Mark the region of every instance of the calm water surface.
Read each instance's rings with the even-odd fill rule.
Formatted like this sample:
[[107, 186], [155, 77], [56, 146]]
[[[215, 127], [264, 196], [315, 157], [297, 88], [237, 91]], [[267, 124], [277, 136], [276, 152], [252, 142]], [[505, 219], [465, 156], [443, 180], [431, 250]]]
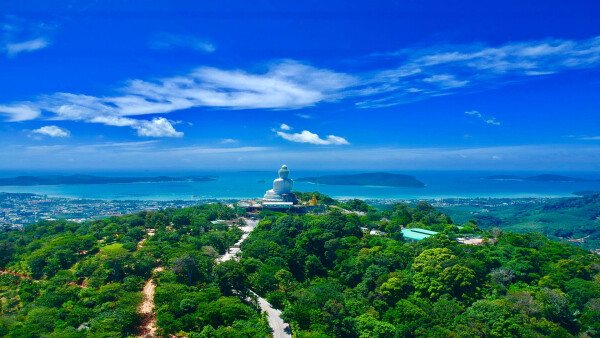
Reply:
[[[399, 173], [412, 175], [427, 185], [423, 188], [408, 188], [365, 186], [337, 186], [319, 185], [302, 182], [294, 182], [294, 189], [302, 191], [319, 191], [336, 198], [405, 199], [460, 197], [553, 197], [572, 196], [573, 192], [583, 190], [600, 190], [600, 182], [557, 182], [505, 181], [487, 180], [482, 177], [498, 174], [506, 174], [522, 176], [533, 176], [541, 173], [523, 172], [452, 171], [404, 171]], [[88, 185], [20, 186], [1, 186], [0, 192], [23, 192], [41, 194], [57, 197], [64, 197], [106, 199], [179, 200], [221, 198], [257, 198], [262, 196], [266, 190], [272, 188], [272, 180], [277, 178], [277, 171], [236, 172], [154, 173], [85, 173], [108, 176], [150, 176], [167, 175], [171, 176], [198, 175], [218, 175], [217, 181], [201, 182], [176, 182]], [[290, 177], [294, 178], [333, 174], [356, 173], [354, 172], [324, 172], [292, 171]], [[600, 174], [596, 173], [567, 172], [552, 173], [556, 174], [587, 179], [600, 179]], [[42, 175], [47, 173], [29, 173], [1, 172], [0, 177], [11, 177], [28, 174]]]

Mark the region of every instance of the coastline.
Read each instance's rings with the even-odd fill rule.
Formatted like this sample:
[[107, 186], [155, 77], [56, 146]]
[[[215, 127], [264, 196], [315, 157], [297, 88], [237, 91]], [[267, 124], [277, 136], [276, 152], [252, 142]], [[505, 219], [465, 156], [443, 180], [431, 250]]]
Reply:
[[[344, 201], [352, 199], [359, 199], [367, 201], [391, 201], [395, 202], [424, 200], [427, 201], [435, 201], [455, 199], [466, 199], [470, 200], [481, 199], [552, 199], [582, 197], [572, 194], [559, 194], [520, 193], [516, 194], [473, 195], [437, 195], [415, 196], [382, 197], [372, 196], [348, 195], [328, 195], [337, 200]], [[86, 197], [57, 194], [47, 194], [35, 192], [26, 192], [2, 191], [0, 188], [0, 194], [26, 194], [45, 195], [49, 198], [56, 198], [78, 200], [122, 201], [173, 202], [205, 202], [224, 201], [228, 202], [246, 200], [257, 200], [261, 198], [260, 196], [221, 196], [217, 197], [211, 196], [194, 196], [194, 198], [168, 198], [171, 196], [151, 196], [148, 198], [114, 198]]]
[[[373, 200], [411, 200], [416, 199], [435, 200], [453, 198], [548, 198], [577, 197], [573, 193], [577, 191], [600, 190], [600, 182], [595, 181], [579, 182], [547, 182], [504, 180], [484, 180], [480, 178], [492, 173], [487, 171], [475, 172], [456, 172], [452, 171], [434, 172], [418, 172], [406, 171], [411, 175], [423, 182], [425, 187], [411, 188], [365, 185], [327, 185], [295, 181], [293, 190], [308, 192], [317, 191], [337, 199], [348, 199], [355, 198]], [[209, 200], [252, 199], [261, 198], [270, 187], [275, 174], [270, 172], [198, 172], [193, 174], [199, 176], [218, 175], [219, 179], [215, 181], [190, 182], [186, 181], [144, 183], [142, 182], [80, 185], [1, 186], [0, 191], [11, 193], [31, 193], [56, 197], [110, 200], [202, 201]], [[317, 175], [313, 172], [294, 172], [296, 177]], [[584, 177], [577, 173], [562, 173], [576, 177]], [[517, 175], [533, 175], [534, 173], [513, 172]], [[587, 174], [588, 179], [597, 178], [593, 174]]]

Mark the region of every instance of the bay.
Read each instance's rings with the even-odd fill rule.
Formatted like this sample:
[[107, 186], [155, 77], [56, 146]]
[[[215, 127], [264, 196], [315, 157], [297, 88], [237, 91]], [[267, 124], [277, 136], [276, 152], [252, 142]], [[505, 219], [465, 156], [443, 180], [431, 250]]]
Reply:
[[[600, 190], [600, 181], [574, 182], [545, 182], [502, 180], [486, 180], [485, 176], [498, 175], [532, 176], [548, 172], [445, 171], [388, 171], [392, 173], [412, 175], [427, 185], [423, 188], [409, 188], [370, 186], [345, 186], [323, 185], [301, 182], [294, 182], [294, 190], [307, 191], [318, 191], [339, 199], [355, 198], [370, 199], [429, 199], [459, 197], [469, 198], [480, 197], [498, 197], [509, 198], [532, 197], [562, 197], [573, 196], [572, 192], [584, 190]], [[277, 170], [265, 171], [179, 172], [94, 172], [76, 173], [109, 176], [137, 176], [160, 175], [176, 176], [197, 175], [218, 175], [217, 181], [199, 182], [176, 182], [76, 185], [22, 186], [1, 186], [0, 192], [11, 192], [43, 194], [54, 197], [62, 197], [119, 200], [192, 200], [215, 199], [252, 199], [261, 198], [267, 189], [271, 189], [273, 179], [277, 178]], [[361, 171], [311, 171], [295, 170], [292, 167], [291, 178], [337, 174], [355, 174]], [[552, 174], [595, 180], [600, 179], [600, 174], [593, 172], [552, 172]], [[10, 177], [29, 174], [35, 175], [52, 174], [74, 174], [66, 172], [1, 172], [0, 177]]]

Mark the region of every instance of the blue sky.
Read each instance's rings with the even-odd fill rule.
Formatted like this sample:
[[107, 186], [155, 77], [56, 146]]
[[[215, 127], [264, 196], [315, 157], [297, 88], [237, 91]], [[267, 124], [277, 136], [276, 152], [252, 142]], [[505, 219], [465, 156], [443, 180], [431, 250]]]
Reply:
[[494, 3], [478, 1], [314, 1], [292, 2], [252, 1], [187, 2], [169, 1], [39, 1], [29, 2], [6, 0], [0, 4], [0, 126], [0, 170], [175, 170], [270, 169], [284, 163], [295, 168], [325, 170], [412, 170], [475, 169], [552, 171], [600, 169], [600, 6], [594, 1], [563, 2], [506, 1]]

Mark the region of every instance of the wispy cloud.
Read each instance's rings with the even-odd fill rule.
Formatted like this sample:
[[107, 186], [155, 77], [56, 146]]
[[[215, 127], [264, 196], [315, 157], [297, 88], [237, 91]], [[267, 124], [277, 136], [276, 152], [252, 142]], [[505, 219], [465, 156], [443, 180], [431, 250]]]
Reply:
[[[337, 91], [347, 87], [355, 81], [354, 77], [321, 69], [291, 61], [283, 61], [272, 65], [265, 74], [251, 74], [237, 70], [229, 71], [204, 67], [196, 69], [185, 76], [174, 77], [153, 81], [134, 80], [121, 90], [124, 94], [120, 96], [104, 97], [66, 93], [58, 93], [42, 96], [35, 102], [20, 102], [9, 105], [0, 105], [0, 113], [8, 114], [11, 121], [31, 119], [38, 117], [41, 111], [49, 112], [53, 120], [73, 120], [117, 126], [127, 126], [136, 129], [141, 136], [156, 135], [146, 131], [147, 123], [167, 125], [163, 120], [145, 121], [131, 118], [126, 116], [168, 113], [174, 111], [197, 107], [212, 107], [226, 109], [292, 109], [313, 105], [321, 101], [334, 100]], [[181, 135], [170, 132], [170, 136]]]
[[168, 49], [185, 48], [203, 52], [210, 53], [214, 52], [216, 48], [214, 44], [207, 41], [194, 36], [190, 36], [165, 33], [155, 35], [150, 41], [149, 44], [150, 48], [155, 49]]
[[55, 27], [42, 23], [31, 22], [17, 17], [5, 15], [3, 18], [0, 18], [0, 52], [4, 53], [7, 57], [12, 58], [16, 57], [22, 53], [36, 51], [47, 47], [51, 44], [48, 35]]
[[150, 141], [146, 141], [124, 142], [110, 142], [95, 144], [86, 145], [85, 147], [101, 148], [108, 147], [128, 148], [135, 147], [145, 146], [158, 143], [159, 142], [155, 140], [151, 140]]
[[18, 103], [20, 104], [6, 105], [0, 105], [0, 114], [8, 116], [7, 121], [12, 122], [31, 120], [38, 118], [41, 114], [40, 109], [36, 107], [38, 103], [28, 102]]
[[[272, 62], [265, 71], [251, 73], [240, 69], [227, 70], [210, 67], [199, 67], [185, 74], [156, 80], [132, 80], [114, 96], [62, 93], [43, 95], [34, 100], [0, 105], [0, 113], [7, 115], [9, 121], [22, 121], [43, 116], [56, 120], [72, 120], [135, 128], [139, 135], [157, 135], [182, 136], [162, 120], [139, 120], [131, 117], [136, 115], [161, 114], [193, 108], [290, 110], [313, 106], [320, 103], [344, 100], [352, 101], [360, 108], [387, 107], [441, 95], [448, 95], [466, 91], [483, 90], [515, 81], [576, 69], [594, 68], [600, 66], [600, 36], [585, 40], [565, 40], [553, 39], [512, 43], [496, 46], [488, 46], [480, 44], [434, 46], [427, 48], [405, 49], [391, 53], [373, 55], [366, 59], [377, 67], [381, 58], [389, 59], [400, 65], [391, 69], [375, 69], [369, 72], [349, 73], [320, 68], [296, 61], [288, 60]], [[499, 124], [493, 119], [480, 117], [488, 123]], [[159, 125], [163, 128], [161, 132], [148, 130]], [[309, 115], [297, 115], [304, 118]]]
[[158, 117], [151, 120], [141, 120], [129, 118], [114, 116], [98, 116], [89, 120], [89, 122], [101, 123], [112, 126], [129, 126], [137, 131], [138, 136], [153, 137], [183, 137], [184, 133], [182, 132], [176, 131], [171, 122], [163, 117]]
[[297, 114], [296, 115], [296, 116], [304, 119], [311, 119], [312, 117], [312, 116], [308, 114], [303, 114], [299, 113]]
[[497, 122], [495, 117], [487, 116], [487, 117], [482, 115], [480, 112], [476, 111], [468, 111], [464, 113], [466, 114], [477, 118], [481, 120], [485, 123], [487, 124], [498, 125], [498, 126], [502, 124], [498, 121]]
[[38, 129], [32, 130], [32, 133], [49, 136], [50, 137], [67, 137], [70, 135], [70, 131], [66, 129], [64, 129], [54, 125], [49, 125], [51, 126], [45, 126]]
[[276, 134], [284, 139], [292, 142], [303, 143], [307, 143], [317, 145], [348, 145], [350, 144], [345, 138], [333, 135], [329, 135], [324, 139], [320, 138], [319, 135], [306, 130], [304, 130], [300, 133], [293, 133], [293, 134], [280, 131], [277, 131]]
[[282, 130], [288, 131], [292, 129], [293, 128], [286, 124], [280, 124], [282, 125], [278, 128]]
[[[135, 168], [137, 163], [144, 163], [144, 168], [209, 169], [265, 169], [279, 165], [283, 162], [295, 169], [311, 169], [318, 168], [341, 169], [352, 167], [358, 170], [403, 170], [442, 167], [448, 169], [519, 170], [525, 167], [531, 170], [553, 171], [564, 170], [597, 170], [600, 146], [569, 144], [525, 145], [492, 147], [453, 147], [437, 148], [383, 147], [303, 147], [294, 149], [269, 147], [221, 147], [209, 146], [165, 147], [162, 143], [149, 141], [154, 143], [110, 144], [103, 143], [86, 145], [24, 146], [9, 145], [0, 148], [0, 158], [18, 158], [19, 161], [0, 161], [1, 169], [41, 166], [47, 168], [64, 168], [64, 162], [72, 158], [77, 158], [73, 168]], [[240, 164], [233, 164], [231, 159], [240, 159]], [[130, 160], [136, 158], [135, 163]]]
[[373, 93], [358, 105], [367, 108], [396, 105], [433, 96], [455, 93], [458, 89], [476, 91], [500, 86], [515, 80], [525, 80], [539, 76], [543, 76], [575, 69], [594, 68], [600, 66], [600, 36], [584, 40], [547, 39], [540, 41], [529, 41], [510, 43], [498, 46], [490, 46], [482, 44], [440, 45], [423, 48], [408, 48], [389, 53], [375, 53], [366, 61], [378, 63], [383, 59], [401, 64], [396, 68], [373, 73], [370, 85], [362, 90]]
[[600, 136], [590, 136], [586, 137], [580, 137], [577, 139], [582, 140], [600, 140]]
[[38, 38], [30, 40], [21, 42], [11, 43], [6, 43], [5, 46], [6, 53], [8, 57], [16, 57], [19, 53], [26, 52], [30, 52], [41, 49], [45, 48], [49, 45], [49, 41], [45, 38]]
[[[454, 75], [445, 74], [433, 75], [422, 80], [425, 82], [438, 84], [442, 89], [452, 88], [456, 88], [465, 86], [470, 82], [467, 80], [460, 81], [456, 79]], [[412, 92], [419, 92], [418, 89], [411, 88], [407, 91]]]

